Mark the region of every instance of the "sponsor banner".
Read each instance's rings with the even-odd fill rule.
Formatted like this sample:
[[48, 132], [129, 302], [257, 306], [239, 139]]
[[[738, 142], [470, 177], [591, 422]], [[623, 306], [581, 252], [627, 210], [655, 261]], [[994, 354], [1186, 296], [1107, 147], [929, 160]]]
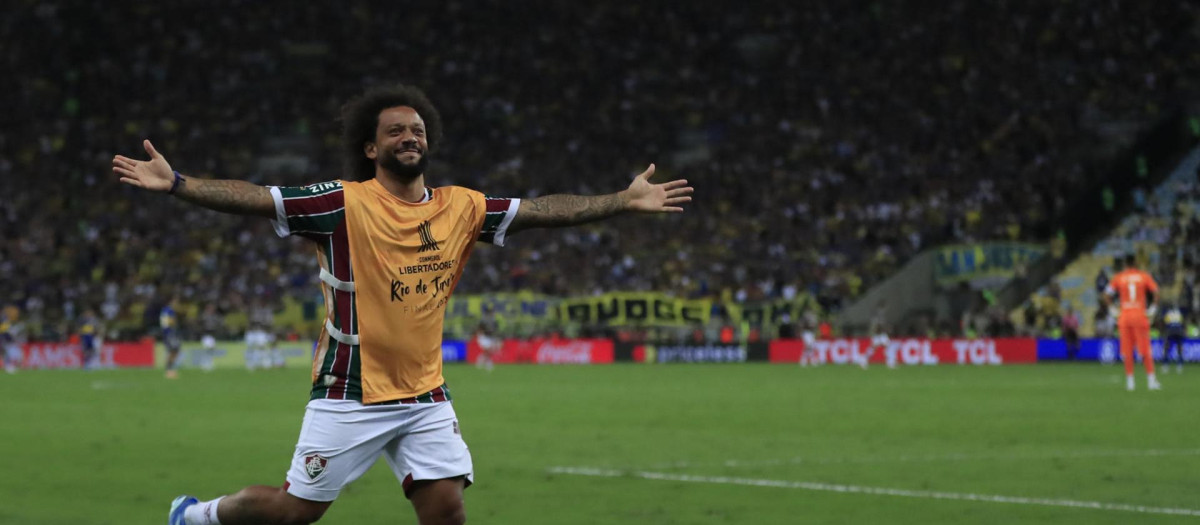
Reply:
[[[607, 339], [577, 339], [535, 338], [526, 340], [520, 339], [504, 339], [493, 359], [494, 363], [583, 364], [613, 363], [614, 359], [614, 343]], [[476, 362], [481, 352], [478, 342], [474, 338], [466, 344], [467, 361]]]
[[[30, 342], [22, 345], [22, 368], [33, 369], [77, 369], [83, 367], [83, 354], [79, 342], [58, 343], [54, 342]], [[133, 342], [103, 342], [98, 352], [96, 365], [101, 368], [152, 367], [155, 363], [154, 343], [151, 339]]]
[[[1080, 340], [1080, 346], [1074, 359], [1084, 361], [1121, 362], [1119, 341], [1117, 338], [1089, 338]], [[1064, 360], [1068, 358], [1067, 348], [1065, 341], [1057, 339], [1040, 339], [1038, 343], [1038, 360]], [[1184, 360], [1191, 362], [1200, 362], [1200, 339], [1184, 339], [1182, 346]], [[1152, 356], [1157, 361], [1164, 361], [1164, 339], [1151, 339]], [[1175, 358], [1173, 349], [1171, 359]]]
[[971, 245], [956, 245], [940, 247], [935, 250], [933, 277], [940, 284], [945, 284], [989, 278], [1011, 278], [1019, 266], [1028, 265], [1043, 256], [1047, 251], [1045, 247], [1033, 244], [997, 242]]
[[442, 343], [442, 353], [444, 362], [458, 362], [465, 361], [467, 357], [467, 342], [459, 340], [444, 340]]
[[[247, 351], [245, 342], [241, 340], [217, 341], [211, 355], [214, 368], [224, 369], [231, 368], [248, 368]], [[316, 342], [304, 341], [282, 341], [278, 343], [277, 349], [283, 357], [282, 368], [311, 368]], [[182, 368], [199, 368], [203, 365], [205, 358], [203, 345], [199, 342], [182, 342], [178, 365]], [[166, 362], [166, 346], [160, 343], [155, 346], [155, 366], [163, 368]], [[256, 356], [255, 368], [278, 367], [278, 364], [271, 362], [272, 357], [269, 353], [265, 356]]]
[[[891, 339], [886, 346], [875, 348], [869, 338], [839, 338], [815, 341], [809, 355], [809, 362], [819, 364], [859, 364], [865, 359], [870, 363], [894, 365], [927, 365], [948, 364], [993, 365], [1036, 362], [1038, 357], [1038, 345], [1036, 340], [1028, 338], [992, 339], [935, 339], [909, 338]], [[768, 346], [768, 357], [771, 362], [798, 363], [805, 350], [805, 343], [801, 340], [774, 340]]]
[[711, 344], [713, 345], [644, 345], [634, 348], [634, 360], [650, 363], [720, 363], [747, 362], [749, 353], [745, 345]]

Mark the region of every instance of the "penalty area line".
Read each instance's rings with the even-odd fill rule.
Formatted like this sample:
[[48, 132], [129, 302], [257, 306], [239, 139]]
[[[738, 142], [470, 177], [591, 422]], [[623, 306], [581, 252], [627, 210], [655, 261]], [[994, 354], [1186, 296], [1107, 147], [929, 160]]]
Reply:
[[1200, 509], [1158, 507], [1118, 503], [966, 493], [914, 490], [812, 482], [715, 476], [704, 476], [659, 472], [628, 470], [617, 470], [583, 467], [560, 467], [549, 467], [548, 473], [557, 474], [612, 478], [626, 477], [650, 480], [782, 488], [828, 492], [890, 496], [944, 500], [974, 501], [1006, 504], [1047, 506], [1153, 514], [1175, 515], [1200, 517]]

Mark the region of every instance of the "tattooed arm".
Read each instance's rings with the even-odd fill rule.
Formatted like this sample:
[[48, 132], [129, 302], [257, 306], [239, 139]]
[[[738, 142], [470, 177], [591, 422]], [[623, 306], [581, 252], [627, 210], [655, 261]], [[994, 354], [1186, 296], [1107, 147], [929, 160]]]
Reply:
[[221, 212], [270, 218], [276, 218], [276, 210], [269, 188], [240, 180], [207, 180], [184, 176], [175, 194], [183, 200]]
[[208, 180], [182, 176], [178, 179], [166, 160], [147, 139], [143, 145], [151, 159], [145, 162], [118, 155], [113, 159], [113, 171], [119, 175], [122, 182], [141, 188], [161, 192], [171, 192], [183, 200], [221, 212], [275, 218], [276, 212], [270, 191], [265, 187], [243, 181], [229, 180]]
[[539, 227], [556, 227], [577, 225], [618, 215], [627, 209], [625, 200], [620, 193], [595, 196], [565, 195], [550, 195], [522, 200], [508, 232], [513, 232], [523, 229]]
[[523, 200], [508, 230], [511, 233], [528, 228], [571, 226], [608, 218], [629, 211], [653, 213], [678, 213], [684, 210], [679, 205], [690, 201], [693, 188], [687, 185], [687, 180], [676, 180], [654, 185], [648, 181], [656, 169], [652, 163], [648, 169], [636, 177], [627, 189], [617, 193], [597, 196], [561, 195], [552, 195]]

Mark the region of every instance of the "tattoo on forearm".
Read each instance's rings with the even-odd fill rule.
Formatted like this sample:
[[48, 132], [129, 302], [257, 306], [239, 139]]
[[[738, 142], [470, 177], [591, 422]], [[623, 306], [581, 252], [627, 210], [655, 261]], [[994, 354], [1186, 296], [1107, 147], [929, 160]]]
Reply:
[[175, 195], [183, 200], [221, 212], [248, 215], [255, 215], [271, 218], [275, 217], [274, 203], [267, 188], [243, 181], [233, 180], [207, 180], [188, 177], [181, 181]]
[[626, 206], [618, 193], [598, 196], [560, 195], [543, 196], [523, 201], [510, 228], [521, 229], [531, 227], [555, 227], [577, 225], [614, 216], [624, 211]]

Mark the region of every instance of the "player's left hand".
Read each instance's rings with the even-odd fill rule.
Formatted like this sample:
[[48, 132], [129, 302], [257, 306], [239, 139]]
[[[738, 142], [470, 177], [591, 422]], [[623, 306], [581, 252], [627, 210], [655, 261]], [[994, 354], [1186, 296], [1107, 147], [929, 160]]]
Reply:
[[626, 204], [626, 209], [633, 211], [656, 213], [677, 213], [685, 211], [679, 206], [690, 201], [694, 188], [688, 186], [685, 179], [675, 180], [659, 184], [653, 184], [649, 182], [655, 171], [655, 167], [652, 163], [647, 169], [636, 177], [627, 189], [620, 193]]

